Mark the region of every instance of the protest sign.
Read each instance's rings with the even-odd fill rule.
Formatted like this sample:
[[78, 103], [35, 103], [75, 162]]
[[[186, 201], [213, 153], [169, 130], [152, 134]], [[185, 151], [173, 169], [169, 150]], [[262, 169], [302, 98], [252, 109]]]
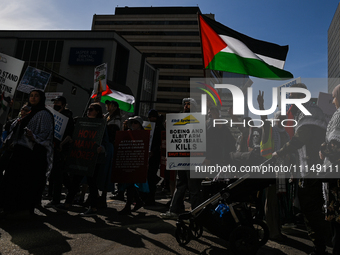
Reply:
[[155, 128], [155, 122], [143, 121], [143, 125], [142, 125], [144, 129], [145, 130], [149, 130], [150, 132], [149, 150], [150, 152], [151, 150], [151, 149], [153, 137], [154, 132]]
[[149, 141], [150, 139], [150, 131], [140, 130], [133, 131], [117, 131], [116, 134], [114, 154], [112, 177], [112, 182], [123, 183], [145, 183], [147, 178], [148, 164]]
[[336, 108], [334, 104], [331, 102], [333, 102], [333, 98], [332, 94], [325, 93], [321, 92], [319, 92], [319, 96], [317, 101], [317, 105], [321, 108], [325, 116], [327, 124], [329, 122], [333, 114], [336, 110]]
[[53, 114], [55, 123], [54, 137], [59, 140], [62, 141], [63, 136], [68, 122], [69, 118], [50, 107], [48, 106], [47, 105], [47, 109]]
[[166, 127], [167, 169], [172, 170], [185, 170], [194, 169], [195, 166], [201, 166], [205, 158], [206, 146], [206, 133], [205, 116], [200, 113], [180, 113], [176, 114], [166, 114]]
[[36, 89], [44, 91], [49, 81], [51, 74], [38, 69], [30, 66], [28, 66], [24, 74], [24, 75], [19, 84], [17, 90], [25, 93], [29, 94], [31, 90]]
[[58, 96], [62, 96], [63, 94], [63, 92], [47, 92], [45, 93], [46, 101], [46, 106], [48, 106], [52, 108], [53, 108], [54, 102], [52, 101], [50, 101]]
[[19, 79], [24, 63], [24, 61], [11, 57], [0, 52], [0, 90], [1, 88], [0, 95], [0, 123], [3, 124], [6, 122], [9, 109], [9, 105], [13, 98]]
[[71, 173], [78, 174], [86, 176], [92, 176], [96, 165], [98, 154], [97, 149], [101, 144], [104, 133], [105, 132], [106, 124], [104, 119], [92, 118], [80, 118], [76, 120], [74, 132], [72, 138], [74, 142], [73, 142], [68, 162], [68, 167]]
[[107, 65], [108, 64], [104, 63], [100, 65], [96, 67], [95, 66], [94, 77], [94, 93], [102, 92], [106, 90], [107, 71]]

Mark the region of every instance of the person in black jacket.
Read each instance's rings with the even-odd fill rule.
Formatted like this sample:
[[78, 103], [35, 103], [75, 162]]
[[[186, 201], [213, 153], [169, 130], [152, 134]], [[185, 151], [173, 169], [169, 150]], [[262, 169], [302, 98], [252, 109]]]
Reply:
[[48, 196], [52, 196], [52, 201], [48, 203], [45, 207], [51, 207], [60, 204], [61, 195], [62, 189], [62, 183], [67, 187], [69, 186], [69, 179], [68, 175], [65, 170], [65, 166], [66, 158], [68, 154], [70, 147], [70, 143], [72, 135], [74, 128], [73, 115], [72, 111], [66, 108], [67, 101], [65, 97], [61, 96], [58, 96], [52, 100], [54, 104], [53, 108], [60, 113], [69, 118], [68, 120], [65, 131], [61, 140], [54, 138], [54, 156], [53, 167], [50, 173], [49, 180]]

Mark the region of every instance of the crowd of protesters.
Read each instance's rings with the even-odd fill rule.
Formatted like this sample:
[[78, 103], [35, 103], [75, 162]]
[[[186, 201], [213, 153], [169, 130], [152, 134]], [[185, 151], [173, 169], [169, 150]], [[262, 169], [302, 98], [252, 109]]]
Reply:
[[[9, 215], [24, 211], [34, 214], [34, 209], [40, 206], [43, 193], [47, 189], [47, 196], [52, 199], [45, 207], [52, 207], [59, 211], [67, 212], [76, 201], [87, 208], [80, 216], [87, 217], [96, 215], [98, 209], [107, 207], [106, 198], [108, 192], [115, 193], [115, 199], [125, 199], [126, 203], [119, 215], [128, 215], [146, 205], [154, 205], [157, 186], [161, 181], [160, 175], [164, 178], [163, 182], [171, 187], [171, 201], [167, 204], [168, 211], [159, 215], [165, 219], [177, 219], [179, 214], [185, 211], [184, 200], [188, 190], [192, 209], [200, 205], [203, 200], [201, 179], [190, 177], [190, 170], [174, 171], [167, 170], [160, 174], [161, 154], [161, 134], [165, 129], [164, 118], [154, 108], [149, 111], [148, 120], [155, 123], [152, 143], [150, 147], [146, 183], [111, 183], [111, 170], [114, 164], [113, 155], [117, 131], [122, 130], [132, 132], [143, 129], [143, 119], [139, 116], [133, 116], [123, 121], [118, 103], [114, 101], [105, 101], [107, 114], [103, 114], [103, 108], [99, 102], [90, 103], [85, 116], [90, 119], [105, 119], [106, 127], [101, 143], [96, 146], [97, 159], [92, 176], [85, 176], [78, 174], [70, 174], [66, 163], [73, 141], [72, 136], [77, 119], [67, 107], [66, 97], [59, 96], [52, 100], [54, 104], [53, 109], [69, 119], [62, 140], [54, 139], [54, 119], [50, 111], [45, 107], [46, 99], [44, 92], [37, 90], [30, 91], [28, 102], [22, 106], [18, 117], [9, 121], [4, 127], [0, 163], [0, 214], [3, 219]], [[235, 139], [226, 125], [212, 125], [212, 120], [220, 118], [221, 109], [208, 106], [207, 131], [207, 149], [205, 165], [217, 164], [224, 165], [231, 164], [230, 152], [253, 152], [267, 159], [274, 157], [279, 164], [286, 165], [294, 164], [304, 168], [300, 176], [276, 174], [276, 183], [263, 190], [258, 191], [256, 201], [256, 218], [267, 221], [271, 240], [283, 243], [287, 237], [281, 233], [281, 228], [295, 227], [297, 212], [303, 215], [309, 236], [314, 244], [314, 249], [311, 254], [325, 254], [327, 233], [332, 231], [333, 254], [340, 254], [340, 179], [324, 177], [320, 178], [315, 171], [308, 171], [308, 167], [326, 163], [335, 167], [340, 159], [340, 83], [333, 91], [333, 100], [336, 110], [328, 125], [322, 111], [318, 106], [310, 102], [303, 105], [313, 114], [308, 117], [293, 104], [287, 114], [290, 119], [295, 119], [298, 123], [295, 128], [282, 126], [278, 120], [272, 127], [267, 124], [260, 128], [254, 128], [250, 118], [244, 119], [245, 127], [239, 127], [240, 135]], [[181, 113], [197, 112], [199, 108], [195, 100], [191, 98], [184, 98]], [[258, 97], [260, 111], [264, 109], [263, 91]], [[61, 203], [62, 189], [68, 190], [65, 202]], [[77, 195], [84, 198], [88, 190], [87, 201], [76, 200]], [[284, 117], [278, 111], [274, 118], [279, 120]], [[305, 84], [299, 83], [292, 86], [303, 88], [307, 88]], [[290, 98], [299, 98], [302, 94], [292, 93]], [[232, 109], [228, 112], [234, 120]], [[224, 146], [213, 146], [218, 143]]]

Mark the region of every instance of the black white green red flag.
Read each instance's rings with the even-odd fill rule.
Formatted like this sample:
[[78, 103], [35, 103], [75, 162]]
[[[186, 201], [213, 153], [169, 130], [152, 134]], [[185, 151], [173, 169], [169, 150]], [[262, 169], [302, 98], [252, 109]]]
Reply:
[[290, 72], [283, 70], [288, 50], [288, 46], [282, 46], [252, 38], [233, 30], [203, 15], [199, 15], [201, 41], [204, 63], [204, 67], [207, 69], [243, 74], [261, 78], [272, 79], [289, 79], [294, 77]]

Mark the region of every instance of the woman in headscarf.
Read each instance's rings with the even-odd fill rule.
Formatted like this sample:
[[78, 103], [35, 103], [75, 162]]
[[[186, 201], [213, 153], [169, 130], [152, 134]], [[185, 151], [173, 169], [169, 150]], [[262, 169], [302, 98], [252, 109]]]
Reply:
[[53, 116], [45, 107], [45, 102], [46, 98], [44, 92], [40, 90], [32, 90], [29, 95], [29, 99], [28, 106], [31, 110], [29, 114], [19, 120], [13, 128], [7, 139], [11, 139], [12, 155], [6, 168], [3, 183], [3, 188], [1, 194], [4, 212], [5, 214], [28, 210], [32, 215], [35, 207], [40, 205], [42, 192], [45, 186], [46, 178], [46, 172], [51, 169], [53, 157], [53, 148], [54, 120]]
[[[333, 103], [335, 106], [337, 108], [328, 124], [326, 134], [325, 143], [321, 147], [320, 156], [322, 159], [325, 158], [325, 165], [332, 164], [332, 168], [335, 170], [339, 167], [340, 157], [340, 84], [334, 88], [332, 93], [333, 99]], [[332, 229], [333, 235], [332, 239], [333, 247], [333, 254], [340, 254], [340, 180], [332, 175], [328, 182], [329, 187], [327, 213], [326, 219], [331, 222]]]

